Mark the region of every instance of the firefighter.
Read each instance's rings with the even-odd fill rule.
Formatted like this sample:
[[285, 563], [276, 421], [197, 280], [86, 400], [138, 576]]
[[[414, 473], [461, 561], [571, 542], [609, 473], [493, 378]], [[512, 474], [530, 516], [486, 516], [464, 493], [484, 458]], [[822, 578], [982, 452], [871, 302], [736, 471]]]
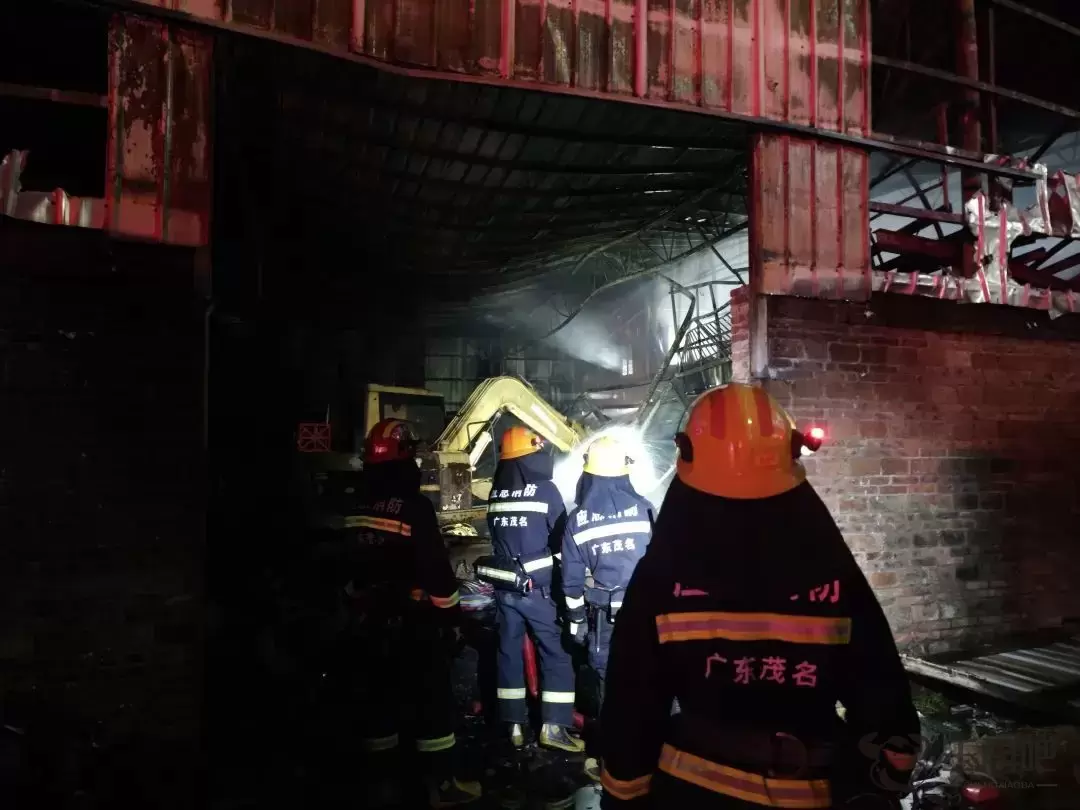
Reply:
[[566, 518], [563, 500], [553, 481], [553, 456], [543, 451], [543, 441], [529, 429], [517, 425], [504, 432], [487, 513], [494, 555], [476, 560], [477, 577], [495, 586], [499, 646], [497, 662], [497, 693], [501, 719], [509, 726], [510, 739], [517, 748], [525, 744], [524, 728], [528, 720], [523, 645], [526, 633], [530, 631], [536, 643], [541, 681], [541, 731], [539, 741], [545, 747], [573, 753], [583, 751], [583, 742], [567, 732], [573, 721], [575, 681], [570, 655], [563, 647], [553, 590], [557, 545]]
[[601, 727], [603, 807], [802, 808], [898, 807], [914, 765], [920, 727], [901, 660], [882, 610], [824, 503], [806, 480], [799, 456], [821, 443], [798, 432], [788, 414], [761, 388], [732, 384], [705, 392], [692, 406], [685, 432], [677, 435], [677, 473], [660, 510], [652, 541], [629, 586], [613, 637]]
[[[562, 542], [562, 578], [570, 635], [577, 641], [587, 643], [589, 665], [595, 674], [599, 703], [603, 701], [610, 641], [625, 590], [638, 563], [645, 553], [651, 534], [651, 504], [635, 491], [629, 477], [631, 460], [622, 444], [612, 437], [600, 437], [589, 446], [577, 492], [577, 506], [569, 515]], [[594, 780], [600, 777], [596, 759], [586, 761], [586, 771]], [[593, 578], [590, 586], [585, 580], [588, 574]]]
[[400, 732], [408, 731], [413, 741], [431, 807], [451, 807], [480, 798], [480, 784], [455, 779], [454, 766], [456, 713], [451, 680], [451, 663], [460, 620], [459, 593], [431, 502], [420, 493], [420, 471], [416, 454], [417, 442], [406, 422], [386, 419], [372, 428], [364, 447], [364, 477], [359, 507], [346, 521], [346, 526], [356, 530], [356, 556], [348, 592], [360, 617], [364, 659], [357, 668], [362, 696], [359, 720], [363, 748], [370, 754], [374, 783], [400, 772], [396, 760]]

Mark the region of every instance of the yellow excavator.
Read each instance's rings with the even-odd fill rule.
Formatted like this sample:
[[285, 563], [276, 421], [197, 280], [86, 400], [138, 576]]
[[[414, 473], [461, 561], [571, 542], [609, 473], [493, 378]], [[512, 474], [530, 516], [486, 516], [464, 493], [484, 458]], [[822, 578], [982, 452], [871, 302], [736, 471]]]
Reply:
[[[479, 466], [494, 468], [494, 464], [483, 464], [487, 451], [494, 452], [495, 428], [500, 417], [508, 413], [541, 436], [559, 452], [569, 453], [586, 438], [587, 432], [583, 426], [564, 417], [525, 381], [515, 377], [504, 376], [486, 379], [477, 386], [456, 415], [446, 424], [443, 395], [428, 390], [371, 384], [367, 386], [363, 420], [365, 434], [381, 420], [391, 418], [407, 420], [418, 434], [425, 448], [420, 454], [423, 475], [422, 490], [435, 504], [441, 526], [447, 535], [477, 536], [475, 524], [484, 520], [492, 479], [473, 475]], [[363, 467], [358, 453], [306, 453], [308, 470], [324, 481], [329, 473], [357, 472]]]

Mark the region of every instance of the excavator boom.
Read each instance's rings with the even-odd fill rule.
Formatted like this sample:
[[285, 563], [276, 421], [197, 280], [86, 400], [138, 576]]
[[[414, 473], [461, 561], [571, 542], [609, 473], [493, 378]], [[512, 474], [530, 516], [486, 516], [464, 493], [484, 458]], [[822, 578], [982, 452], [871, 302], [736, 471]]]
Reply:
[[435, 445], [440, 452], [458, 452], [468, 454], [471, 465], [475, 465], [492, 439], [490, 429], [496, 418], [504, 412], [511, 413], [520, 421], [562, 452], [568, 452], [585, 438], [584, 429], [568, 420], [540, 396], [534, 388], [524, 381], [514, 377], [503, 376], [488, 379], [479, 384], [455, 417], [439, 437]]

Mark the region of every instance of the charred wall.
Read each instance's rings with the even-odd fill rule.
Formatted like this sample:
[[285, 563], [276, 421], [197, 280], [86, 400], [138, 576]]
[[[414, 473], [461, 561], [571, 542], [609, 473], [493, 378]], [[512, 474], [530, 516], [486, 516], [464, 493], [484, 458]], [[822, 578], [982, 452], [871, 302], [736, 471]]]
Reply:
[[[1019, 630], [1056, 626], [1080, 613], [1080, 597], [1073, 586], [1080, 576], [1080, 555], [1075, 528], [1080, 509], [1079, 461], [1080, 351], [1077, 325], [1070, 316], [1051, 322], [1044, 313], [884, 295], [862, 304], [781, 297], [768, 298], [769, 388], [800, 423], [823, 422], [830, 434], [826, 448], [807, 463], [810, 479], [827, 502], [885, 608], [902, 647], [937, 652], [995, 639]], [[747, 297], [736, 295], [736, 362], [746, 379], [748, 342]]]
[[194, 294], [192, 250], [118, 243], [97, 232], [32, 224], [0, 217], [0, 402], [0, 537], [0, 710], [5, 724], [24, 729], [25, 777], [36, 780], [26, 806], [66, 806], [78, 789], [90, 791], [107, 807], [151, 803], [159, 807], [193, 807], [201, 709], [202, 566], [205, 522], [203, 447], [204, 310]]

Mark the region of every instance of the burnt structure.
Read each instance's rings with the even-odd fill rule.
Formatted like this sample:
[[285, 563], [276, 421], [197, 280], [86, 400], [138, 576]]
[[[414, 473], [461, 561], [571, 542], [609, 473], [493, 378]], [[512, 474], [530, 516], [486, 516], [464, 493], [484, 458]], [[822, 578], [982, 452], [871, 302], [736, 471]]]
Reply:
[[[0, 13], [8, 39], [0, 58], [0, 271], [20, 306], [1, 308], [6, 397], [21, 415], [5, 423], [10, 448], [49, 430], [40, 399], [47, 391], [57, 421], [83, 427], [41, 450], [7, 452], [0, 481], [7, 523], [6, 612], [0, 667], [81, 716], [115, 718], [116, 694], [137, 694], [145, 737], [188, 736], [193, 699], [166, 700], [194, 684], [197, 617], [174, 612], [209, 593], [221, 605], [256, 604], [233, 585], [287, 540], [277, 505], [297, 422], [356, 396], [364, 380], [423, 386], [444, 363], [420, 335], [521, 347], [568, 328], [588, 304], [601, 305], [615, 341], [637, 346], [666, 328], [660, 349], [633, 350], [622, 374], [646, 383], [687, 318], [675, 362], [683, 370], [731, 362], [735, 376], [763, 380], [799, 418], [830, 423], [829, 449], [811, 466], [879, 591], [904, 647], [940, 651], [1035, 626], [1060, 625], [1075, 615], [1076, 550], [1067, 542], [1078, 504], [1075, 484], [1077, 389], [1073, 372], [1080, 216], [1075, 149], [1080, 118], [1075, 76], [1080, 11], [1065, 0], [163, 0], [20, 4]], [[120, 581], [118, 556], [86, 550], [85, 616], [97, 607], [114, 617], [110, 639], [38, 633], [75, 574], [55, 561], [73, 556], [75, 525], [127, 547], [155, 548], [161, 576]], [[129, 414], [109, 422], [141, 461], [86, 472], [86, 401], [63, 393], [72, 385], [100, 411]], [[636, 319], [608, 304], [607, 293], [662, 275], [673, 277], [670, 299]], [[202, 580], [203, 521], [125, 519], [128, 491], [191, 517], [209, 507], [213, 537], [207, 583]], [[151, 352], [185, 384], [156, 418], [136, 418], [111, 403], [135, 400], [157, 410], [161, 386], [141, 382]], [[204, 439], [209, 450], [211, 493], [176, 475], [177, 464], [202, 465]], [[63, 668], [107, 647], [128, 657]], [[70, 494], [87, 475], [103, 488], [98, 499]], [[159, 488], [146, 470], [170, 470]], [[552, 372], [551, 393], [570, 388]]]

